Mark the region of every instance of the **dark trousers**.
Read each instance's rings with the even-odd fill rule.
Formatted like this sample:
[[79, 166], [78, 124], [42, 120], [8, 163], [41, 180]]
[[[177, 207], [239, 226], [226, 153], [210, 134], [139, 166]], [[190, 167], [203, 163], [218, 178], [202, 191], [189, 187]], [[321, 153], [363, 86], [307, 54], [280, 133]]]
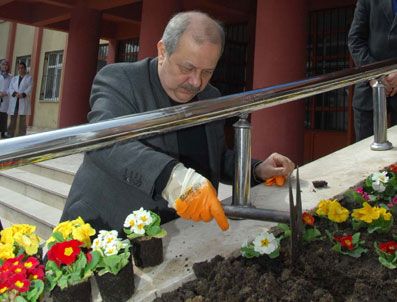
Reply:
[[7, 132], [7, 121], [8, 117], [7, 113], [3, 112], [0, 112], [0, 132], [2, 133]]
[[[371, 136], [374, 135], [373, 129], [374, 125], [373, 116], [373, 111], [364, 111], [354, 108], [354, 124], [356, 141], [359, 141]], [[389, 122], [388, 127], [392, 126], [397, 125], [397, 112], [390, 106], [388, 106]]]
[[26, 121], [26, 115], [11, 115], [10, 118], [10, 123], [8, 131], [9, 136], [12, 137], [21, 136], [26, 135], [27, 128]]

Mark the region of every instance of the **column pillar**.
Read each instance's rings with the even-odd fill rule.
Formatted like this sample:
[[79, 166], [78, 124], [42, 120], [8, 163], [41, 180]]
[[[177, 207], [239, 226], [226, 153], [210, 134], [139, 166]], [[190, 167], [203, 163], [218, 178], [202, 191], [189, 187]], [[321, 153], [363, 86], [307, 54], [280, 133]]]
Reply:
[[5, 58], [9, 61], [11, 70], [13, 62], [13, 57], [15, 42], [16, 33], [17, 23], [15, 22], [10, 22], [8, 37], [6, 53], [6, 57]]
[[161, 38], [165, 27], [171, 17], [181, 10], [181, 0], [164, 0], [160, 1], [156, 0], [143, 0], [142, 9], [141, 25], [139, 43], [139, 48], [138, 61], [146, 57], [153, 57], [157, 56], [157, 43]]
[[[261, 88], [305, 78], [306, 50], [307, 35], [306, 30], [307, 0], [286, 1], [270, 0], [257, 0], [256, 32], [255, 37], [253, 89]], [[253, 140], [252, 151], [253, 158], [264, 158], [273, 152], [279, 152], [289, 157], [299, 165], [303, 160], [304, 134], [304, 104], [302, 100], [291, 103], [258, 111], [252, 114], [252, 136]]]
[[89, 110], [89, 99], [92, 81], [96, 73], [99, 40], [100, 22], [100, 12], [89, 8], [85, 6], [84, 2], [80, 1], [73, 10], [72, 12], [67, 43], [66, 59], [64, 62], [64, 73], [59, 116], [59, 127], [61, 128], [80, 124], [87, 123], [87, 114]]
[[33, 124], [35, 108], [36, 92], [38, 84], [38, 74], [40, 59], [41, 48], [42, 46], [43, 28], [40, 28], [36, 27], [35, 29], [33, 47], [32, 49], [30, 75], [32, 76], [33, 82], [33, 86], [32, 88], [30, 102], [31, 100], [31, 114], [28, 120], [28, 126], [32, 126]]

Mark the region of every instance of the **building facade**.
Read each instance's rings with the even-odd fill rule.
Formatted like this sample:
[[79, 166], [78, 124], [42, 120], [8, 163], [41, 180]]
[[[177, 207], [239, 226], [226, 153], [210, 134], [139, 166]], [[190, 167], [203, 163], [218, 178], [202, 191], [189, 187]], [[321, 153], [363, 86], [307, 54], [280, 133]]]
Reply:
[[[86, 123], [86, 116], [89, 109], [88, 101], [92, 80], [98, 69], [109, 63], [136, 60], [156, 55], [156, 45], [169, 18], [176, 12], [190, 10], [200, 10], [208, 13], [224, 23], [226, 31], [226, 47], [212, 81], [224, 94], [233, 93], [276, 85], [347, 68], [352, 64], [347, 49], [346, 40], [356, 0], [161, 0], [116, 0], [112, 1], [74, 0], [41, 0], [35, 1], [13, 0], [0, 3], [0, 59], [5, 58], [10, 60], [13, 73], [19, 60], [26, 63], [35, 83], [32, 100], [33, 112], [28, 124], [37, 128], [54, 129]], [[262, 158], [275, 151], [288, 155], [298, 163], [306, 162], [331, 152], [352, 142], [351, 88], [335, 91], [308, 99], [255, 112], [251, 115], [253, 142], [253, 156]], [[226, 133], [231, 133], [232, 120], [227, 123]]]

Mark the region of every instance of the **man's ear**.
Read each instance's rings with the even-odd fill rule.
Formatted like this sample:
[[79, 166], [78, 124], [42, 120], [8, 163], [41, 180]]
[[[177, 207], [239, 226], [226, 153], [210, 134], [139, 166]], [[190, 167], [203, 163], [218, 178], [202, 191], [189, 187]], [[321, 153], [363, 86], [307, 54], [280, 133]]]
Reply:
[[158, 64], [162, 65], [165, 59], [166, 53], [165, 46], [162, 40], [161, 40], [157, 43], [158, 59]]

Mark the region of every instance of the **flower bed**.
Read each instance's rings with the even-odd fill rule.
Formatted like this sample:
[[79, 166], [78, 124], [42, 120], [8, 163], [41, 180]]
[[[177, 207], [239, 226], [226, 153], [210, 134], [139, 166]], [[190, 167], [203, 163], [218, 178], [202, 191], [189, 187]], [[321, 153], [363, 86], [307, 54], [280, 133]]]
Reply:
[[396, 301], [397, 293], [397, 229], [394, 223], [396, 217], [397, 197], [397, 166], [392, 165], [385, 170], [371, 174], [362, 184], [348, 191], [340, 198], [320, 201], [316, 208], [304, 214], [302, 218], [305, 225], [304, 240], [301, 252], [295, 262], [291, 264], [289, 245], [289, 229], [284, 224], [272, 229], [272, 235], [265, 232], [257, 236], [254, 241], [245, 243], [242, 248], [242, 255], [225, 259], [219, 256], [208, 262], [198, 263], [192, 266], [197, 279], [187, 283], [173, 292], [164, 294], [154, 301], [325, 301]]

